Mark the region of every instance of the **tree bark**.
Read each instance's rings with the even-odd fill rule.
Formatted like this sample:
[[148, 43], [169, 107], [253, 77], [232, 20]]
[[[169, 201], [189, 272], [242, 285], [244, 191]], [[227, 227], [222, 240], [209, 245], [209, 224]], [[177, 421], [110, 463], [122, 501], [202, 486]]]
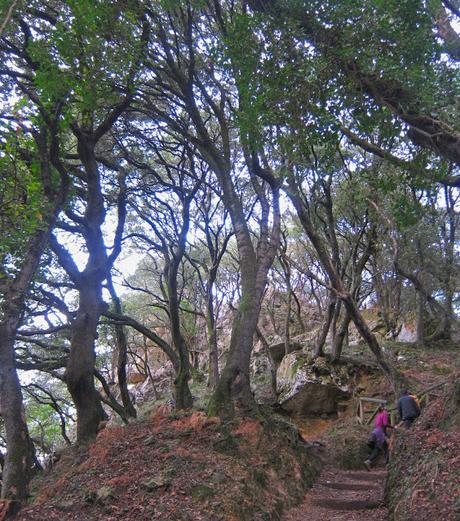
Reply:
[[326, 340], [328, 334], [330, 329], [333, 318], [337, 300], [333, 292], [331, 291], [329, 296], [325, 314], [321, 328], [315, 342], [314, 353], [314, 357], [319, 357], [324, 356], [324, 347]]
[[[70, 354], [65, 376], [67, 386], [77, 409], [77, 444], [84, 444], [94, 439], [100, 428], [100, 424], [107, 417], [101, 403], [100, 395], [96, 390], [94, 381], [95, 359], [95, 343], [100, 315], [107, 307], [102, 298], [102, 286], [120, 250], [120, 240], [114, 239], [115, 246], [110, 258], [108, 258], [103, 236], [102, 227], [106, 215], [99, 170], [95, 155], [95, 139], [93, 133], [88, 133], [76, 128], [74, 131], [78, 140], [78, 154], [85, 172], [85, 212], [83, 218], [76, 218], [85, 241], [88, 255], [87, 263], [83, 271], [79, 271], [68, 251], [52, 236], [51, 245], [61, 264], [77, 288], [79, 295], [79, 302], [75, 320], [71, 326], [71, 337]], [[121, 236], [125, 215], [121, 214], [119, 218], [116, 235]]]
[[263, 205], [262, 218], [262, 236], [259, 240], [257, 253], [254, 249], [241, 204], [234, 189], [229, 172], [220, 171], [218, 178], [223, 191], [224, 203], [230, 214], [236, 238], [239, 255], [241, 274], [241, 298], [237, 311], [234, 316], [229, 351], [226, 364], [220, 378], [219, 383], [211, 399], [208, 409], [209, 415], [233, 416], [236, 408], [247, 414], [255, 414], [257, 407], [250, 386], [250, 358], [253, 346], [253, 340], [259, 318], [261, 303], [266, 284], [268, 271], [272, 264], [280, 239], [279, 187], [272, 184], [273, 210], [273, 221], [271, 235], [268, 230], [268, 207]]
[[455, 252], [456, 236], [459, 219], [455, 207], [457, 200], [454, 196], [452, 188], [445, 186], [444, 191], [446, 210], [446, 218], [441, 228], [441, 232], [444, 244], [445, 258], [446, 265], [444, 271], [444, 275], [443, 279], [445, 308], [443, 324], [443, 337], [451, 341], [452, 331], [452, 322], [454, 315], [454, 279], [453, 279], [455, 268]]
[[[117, 351], [116, 370], [119, 389], [122, 402], [126, 416], [132, 418], [136, 418], [137, 414], [129, 393], [127, 385], [127, 376], [126, 371], [128, 350], [127, 347], [127, 341], [124, 326], [119, 323], [115, 323], [114, 328], [115, 327]], [[118, 315], [122, 315], [122, 307], [120, 299], [117, 294], [113, 285], [111, 276], [109, 274], [108, 281], [108, 288], [113, 301], [115, 313]]]
[[345, 311], [345, 314], [334, 337], [332, 345], [332, 361], [337, 363], [340, 359], [342, 352], [345, 339], [348, 332], [348, 329], [351, 319], [348, 311]]
[[17, 509], [28, 494], [28, 484], [31, 477], [34, 457], [31, 449], [32, 445], [26, 423], [20, 384], [15, 363], [14, 352], [15, 334], [17, 330], [17, 318], [11, 313], [8, 320], [4, 320], [0, 326], [0, 411], [4, 422], [6, 439], [6, 454], [2, 477], [1, 499], [8, 499], [14, 502], [13, 510]]
[[[222, 192], [222, 199], [231, 219], [237, 245], [241, 278], [241, 299], [234, 319], [227, 362], [209, 405], [209, 414], [234, 415], [236, 406], [248, 412], [257, 409], [250, 388], [249, 373], [250, 357], [262, 299], [269, 270], [280, 242], [279, 185], [271, 172], [260, 166], [256, 150], [246, 150], [244, 145], [240, 142], [246, 164], [261, 210], [259, 234], [256, 247], [253, 243], [253, 236], [249, 231], [243, 206], [234, 184], [232, 162], [235, 157], [233, 123], [228, 117], [227, 107], [232, 106], [230, 96], [225, 89], [220, 89], [217, 97], [200, 78], [201, 73], [196, 47], [191, 36], [194, 32], [193, 12], [189, 11], [178, 23], [165, 29], [164, 22], [152, 12], [152, 20], [157, 29], [158, 41], [166, 55], [164, 74], [173, 85], [178, 104], [187, 114], [190, 120], [185, 128], [159, 110], [159, 117], [163, 117], [185, 140], [195, 144], [201, 155], [215, 174]], [[271, 208], [265, 190], [268, 185], [271, 191], [272, 201]], [[223, 19], [219, 19], [220, 28], [225, 31]], [[178, 61], [175, 56], [182, 56]]]
[[260, 311], [260, 303], [261, 295], [257, 295], [257, 289], [253, 286], [244, 288], [239, 306], [234, 316], [229, 350], [226, 364], [223, 370], [217, 387], [212, 397], [208, 410], [209, 415], [219, 415], [225, 417], [232, 417], [236, 409], [248, 414], [253, 414], [257, 408], [250, 387], [250, 378], [249, 371], [251, 354], [253, 346], [253, 338], [256, 328]]
[[207, 324], [209, 348], [209, 363], [208, 367], [209, 385], [211, 389], [215, 390], [219, 380], [219, 370], [218, 351], [217, 336], [214, 307], [214, 297], [212, 293], [213, 284], [208, 280], [207, 296], [206, 294], [207, 304]]
[[75, 405], [77, 413], [77, 442], [81, 444], [92, 440], [97, 434], [100, 428], [100, 423], [107, 418], [94, 384], [95, 352], [94, 344], [97, 337], [97, 330], [99, 319], [103, 306], [101, 287], [101, 281], [94, 281], [90, 278], [78, 288], [80, 301], [76, 317], [72, 326], [70, 355], [65, 375], [67, 386]]

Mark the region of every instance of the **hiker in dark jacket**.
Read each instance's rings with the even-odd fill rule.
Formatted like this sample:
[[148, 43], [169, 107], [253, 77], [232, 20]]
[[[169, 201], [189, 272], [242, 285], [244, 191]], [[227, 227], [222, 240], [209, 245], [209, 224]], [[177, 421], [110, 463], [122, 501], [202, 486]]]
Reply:
[[388, 464], [389, 458], [388, 444], [383, 427], [379, 426], [373, 430], [369, 436], [367, 443], [368, 447], [372, 450], [368, 457], [364, 463], [368, 471], [371, 469], [372, 462], [377, 459], [380, 454], [384, 455], [385, 464]]
[[398, 412], [401, 420], [405, 428], [409, 429], [414, 421], [420, 414], [420, 409], [413, 397], [409, 395], [409, 390], [406, 389], [398, 401]]

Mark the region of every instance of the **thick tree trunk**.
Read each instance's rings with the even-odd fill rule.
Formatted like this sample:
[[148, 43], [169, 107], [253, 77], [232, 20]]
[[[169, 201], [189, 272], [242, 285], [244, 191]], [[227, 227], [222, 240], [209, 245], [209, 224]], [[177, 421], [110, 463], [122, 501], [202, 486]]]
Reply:
[[332, 345], [332, 361], [335, 362], [339, 361], [342, 353], [344, 342], [348, 332], [348, 328], [351, 320], [349, 313], [345, 310], [345, 314], [334, 337]]
[[10, 323], [17, 320], [9, 320], [10, 324], [3, 322], [0, 326], [0, 412], [4, 422], [6, 441], [6, 454], [2, 477], [1, 499], [11, 499], [14, 503], [13, 510], [20, 506], [20, 502], [28, 496], [28, 483], [31, 477], [34, 458], [32, 443], [30, 439], [26, 422], [19, 379], [16, 370], [14, 354], [14, 347], [16, 327]]
[[[280, 241], [279, 183], [269, 169], [261, 167], [256, 151], [243, 147], [245, 161], [260, 208], [259, 227], [260, 234], [255, 247], [246, 219], [246, 213], [233, 181], [234, 174], [231, 163], [233, 156], [233, 144], [226, 113], [222, 106], [212, 103], [210, 109], [217, 117], [214, 121], [220, 128], [220, 136], [216, 139], [215, 125], [209, 126], [209, 120], [204, 115], [202, 105], [198, 104], [191, 87], [197, 73], [193, 71], [194, 60], [184, 69], [182, 63], [172, 66], [166, 71], [176, 84], [193, 127], [193, 131], [185, 131], [184, 136], [196, 143], [201, 154], [215, 174], [222, 192], [223, 203], [230, 216], [238, 250], [241, 279], [241, 300], [234, 320], [227, 362], [209, 405], [209, 414], [231, 415], [235, 409], [234, 405], [248, 411], [256, 408], [254, 399], [251, 392], [249, 379], [250, 357], [268, 271], [271, 266]], [[161, 42], [165, 48], [171, 48], [166, 33], [161, 33]], [[195, 83], [196, 90], [203, 91], [203, 84]], [[267, 192], [268, 186], [272, 200], [271, 206]], [[208, 101], [209, 95], [205, 93], [203, 99]]]
[[191, 408], [193, 404], [193, 398], [189, 387], [190, 373], [182, 363], [179, 371], [176, 375], [174, 382], [174, 392], [175, 408], [178, 410], [182, 410]]
[[77, 444], [86, 443], [93, 439], [100, 428], [100, 423], [107, 418], [102, 406], [100, 395], [96, 390], [94, 381], [95, 363], [95, 343], [99, 319], [102, 313], [108, 310], [102, 298], [102, 283], [109, 275], [110, 270], [121, 248], [121, 236], [125, 220], [124, 201], [124, 177], [121, 176], [118, 209], [118, 220], [112, 252], [108, 258], [102, 230], [106, 215], [105, 205], [101, 182], [101, 177], [95, 155], [96, 138], [93, 133], [76, 129], [76, 136], [78, 140], [78, 154], [85, 173], [85, 211], [83, 217], [76, 217], [76, 222], [85, 241], [88, 257], [84, 271], [80, 272], [68, 251], [53, 236], [51, 245], [61, 264], [79, 291], [79, 304], [75, 320], [72, 324], [70, 353], [66, 373], [66, 382], [77, 411]]
[[280, 240], [279, 188], [275, 185], [271, 185], [273, 201], [273, 221], [271, 234], [268, 227], [268, 203], [263, 194], [258, 192], [262, 202], [261, 235], [256, 252], [253, 246], [240, 201], [236, 194], [231, 180], [230, 173], [219, 177], [224, 196], [224, 203], [229, 210], [237, 242], [241, 274], [241, 285], [242, 293], [240, 302], [234, 319], [229, 351], [226, 364], [220, 378], [219, 383], [211, 399], [208, 410], [209, 415], [232, 416], [237, 409], [247, 414], [253, 414], [258, 410], [250, 386], [250, 359], [260, 311], [262, 297], [265, 289], [268, 271], [272, 265]]
[[220, 415], [224, 417], [232, 417], [237, 409], [246, 414], [253, 414], [256, 410], [256, 404], [250, 388], [250, 378], [249, 371], [251, 354], [253, 347], [253, 338], [256, 330], [260, 309], [260, 298], [254, 289], [243, 292], [241, 300], [234, 318], [229, 351], [226, 364], [221, 374], [219, 382], [209, 405], [208, 411], [209, 415]]
[[101, 402], [94, 383], [95, 353], [95, 341], [97, 337], [97, 330], [99, 319], [103, 306], [100, 283], [90, 280], [81, 285], [79, 293], [80, 300], [76, 318], [72, 326], [71, 347], [67, 368], [65, 373], [67, 386], [75, 405], [77, 412], [77, 444], [86, 443], [95, 437], [100, 428], [100, 423], [106, 419], [106, 415], [102, 407]]

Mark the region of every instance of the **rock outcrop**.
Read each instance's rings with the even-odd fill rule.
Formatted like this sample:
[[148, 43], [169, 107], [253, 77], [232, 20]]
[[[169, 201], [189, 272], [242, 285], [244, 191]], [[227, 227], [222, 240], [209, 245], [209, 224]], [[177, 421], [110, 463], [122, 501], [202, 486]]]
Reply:
[[310, 353], [296, 351], [285, 356], [278, 368], [277, 375], [277, 387], [279, 402], [283, 408], [290, 413], [302, 415], [329, 415], [336, 414], [339, 402], [350, 397], [353, 377], [356, 370], [349, 364], [331, 365], [325, 358], [321, 357], [314, 359]]

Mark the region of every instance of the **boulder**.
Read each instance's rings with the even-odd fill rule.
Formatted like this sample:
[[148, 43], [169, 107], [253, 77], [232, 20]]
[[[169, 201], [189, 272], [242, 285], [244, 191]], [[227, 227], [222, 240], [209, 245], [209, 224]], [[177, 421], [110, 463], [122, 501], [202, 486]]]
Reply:
[[280, 406], [291, 414], [310, 416], [330, 415], [337, 414], [338, 402], [350, 397], [351, 379], [353, 368], [347, 365], [332, 366], [325, 358], [319, 357], [314, 359], [311, 353], [297, 352], [290, 353], [284, 357], [277, 371], [277, 388]]
[[408, 324], [404, 323], [401, 328], [397, 337], [396, 336], [396, 341], [404, 343], [415, 343], [417, 340], [417, 334], [415, 326], [412, 324]]
[[[276, 364], [279, 365], [285, 355], [285, 342], [280, 342], [270, 346], [270, 352], [273, 359]], [[300, 342], [294, 341], [290, 343], [291, 351], [295, 351], [302, 350], [302, 345]]]

